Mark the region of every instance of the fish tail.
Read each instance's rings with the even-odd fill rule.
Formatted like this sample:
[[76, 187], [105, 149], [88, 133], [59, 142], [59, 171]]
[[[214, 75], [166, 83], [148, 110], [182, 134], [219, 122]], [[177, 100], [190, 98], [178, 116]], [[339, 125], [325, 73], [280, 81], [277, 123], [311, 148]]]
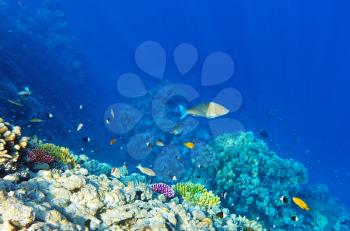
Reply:
[[135, 167], [139, 169], [141, 168], [141, 164], [139, 164]]
[[183, 119], [188, 115], [187, 110], [184, 106], [180, 105], [179, 104], [179, 109], [181, 114], [180, 119]]

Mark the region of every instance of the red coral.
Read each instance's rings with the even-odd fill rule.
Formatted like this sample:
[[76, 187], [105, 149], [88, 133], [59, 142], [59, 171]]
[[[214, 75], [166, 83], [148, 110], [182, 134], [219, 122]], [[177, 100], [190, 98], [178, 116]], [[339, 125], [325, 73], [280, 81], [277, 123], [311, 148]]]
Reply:
[[45, 152], [39, 149], [34, 149], [29, 152], [28, 151], [28, 156], [30, 160], [34, 163], [38, 163], [38, 162], [50, 164], [51, 163], [55, 160], [54, 157], [53, 157], [49, 155]]

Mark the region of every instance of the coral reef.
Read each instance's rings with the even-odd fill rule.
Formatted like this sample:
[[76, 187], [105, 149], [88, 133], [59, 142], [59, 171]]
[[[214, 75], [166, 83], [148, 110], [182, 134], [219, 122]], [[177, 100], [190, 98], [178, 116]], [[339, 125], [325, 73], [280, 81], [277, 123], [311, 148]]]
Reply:
[[175, 192], [174, 191], [171, 187], [171, 186], [168, 185], [163, 183], [155, 183], [157, 184], [152, 184], [151, 187], [153, 191], [161, 194], [168, 198], [173, 198], [175, 196]]
[[76, 161], [79, 166], [88, 170], [90, 174], [97, 175], [103, 174], [109, 176], [111, 172], [112, 168], [112, 166], [106, 163], [102, 163], [94, 159], [92, 159], [85, 155], [74, 155], [74, 156], [76, 159]]
[[[335, 230], [347, 230], [337, 228], [337, 224], [336, 219], [342, 217], [348, 217], [348, 212], [343, 211], [336, 216], [329, 212], [316, 209], [320, 203], [325, 203], [324, 207], [331, 208], [332, 204], [328, 201], [321, 202], [317, 202], [311, 197], [312, 193], [305, 191], [308, 176], [305, 167], [296, 161], [283, 159], [277, 156], [277, 154], [270, 150], [264, 142], [256, 138], [252, 132], [243, 132], [236, 136], [229, 134], [221, 135], [217, 137], [201, 152], [193, 156], [192, 160], [193, 166], [193, 170], [189, 172], [187, 178], [195, 180], [199, 177], [206, 180], [209, 187], [213, 189], [215, 193], [223, 195], [222, 200], [223, 204], [239, 214], [243, 214], [252, 219], [259, 219], [266, 228], [273, 228], [287, 230], [324, 230], [325, 228]], [[307, 202], [311, 207], [311, 211], [302, 210], [291, 202], [291, 198], [297, 195]], [[283, 196], [289, 198], [288, 203], [284, 203], [279, 199]], [[341, 220], [345, 223], [349, 222], [349, 218]], [[297, 217], [297, 222], [292, 219], [293, 215]], [[313, 192], [317, 196], [317, 192]]]
[[6, 122], [0, 117], [0, 176], [17, 170], [19, 160], [22, 156], [23, 152], [27, 146], [29, 138], [27, 137], [21, 136], [21, 128], [18, 126], [14, 126]]
[[220, 199], [219, 197], [214, 195], [211, 191], [208, 192], [206, 188], [202, 185], [197, 183], [198, 184], [195, 184], [191, 182], [188, 182], [184, 183], [178, 183], [173, 187], [176, 193], [178, 193], [185, 200], [194, 203], [195, 205], [204, 206], [202, 207], [211, 206], [216, 206], [220, 205]]
[[[0, 229], [11, 230], [90, 230], [243, 230], [254, 230], [259, 231], [263, 228], [256, 222], [230, 213], [227, 209], [213, 208], [203, 209], [184, 202], [180, 204], [178, 197], [166, 202], [162, 201], [161, 195], [157, 197], [147, 185], [143, 184], [135, 186], [131, 184], [125, 185], [115, 178], [111, 180], [104, 175], [97, 176], [88, 174], [87, 169], [74, 169], [63, 172], [56, 170], [42, 170], [32, 176], [31, 180], [18, 183], [0, 179]], [[221, 219], [215, 215], [219, 212], [225, 214]]]
[[51, 156], [55, 158], [58, 161], [71, 167], [77, 167], [77, 163], [76, 159], [70, 152], [68, 148], [58, 146], [54, 144], [50, 143], [45, 143], [37, 146], [36, 149], [46, 153]]

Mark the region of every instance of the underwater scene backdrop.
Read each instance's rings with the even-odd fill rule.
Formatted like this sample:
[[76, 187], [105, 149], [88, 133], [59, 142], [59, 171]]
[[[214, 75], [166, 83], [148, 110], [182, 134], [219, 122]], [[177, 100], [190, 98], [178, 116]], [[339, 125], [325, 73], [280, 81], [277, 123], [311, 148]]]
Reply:
[[350, 176], [348, 150], [350, 124], [348, 62], [350, 57], [348, 1], [230, 1], [212, 2], [208, 1], [146, 2], [136, 1], [120, 2], [112, 1], [0, 0], [0, 229], [5, 230], [325, 230], [350, 230]]

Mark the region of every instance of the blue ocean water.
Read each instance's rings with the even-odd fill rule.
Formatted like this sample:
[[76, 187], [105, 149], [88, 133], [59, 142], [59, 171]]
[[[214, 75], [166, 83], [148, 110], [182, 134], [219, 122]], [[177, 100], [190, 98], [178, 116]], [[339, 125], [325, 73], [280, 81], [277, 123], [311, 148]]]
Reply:
[[[68, 146], [77, 153], [84, 153], [93, 158], [119, 167], [124, 161], [134, 167], [138, 162], [143, 150], [131, 151], [127, 144], [130, 138], [128, 134], [109, 129], [105, 119], [110, 119], [108, 114], [115, 107], [115, 114], [121, 108], [113, 104], [120, 103], [135, 105], [144, 103], [134, 95], [145, 91], [150, 92], [154, 89], [164, 89], [158, 84], [177, 83], [192, 87], [198, 94], [192, 105], [204, 101], [211, 101], [218, 97], [235, 109], [223, 121], [211, 124], [201, 119], [199, 125], [215, 134], [227, 129], [236, 131], [242, 129], [255, 132], [281, 157], [301, 162], [308, 169], [309, 183], [325, 183], [329, 188], [330, 194], [338, 198], [345, 206], [350, 207], [350, 160], [348, 148], [350, 123], [348, 65], [350, 50], [348, 43], [350, 39], [348, 10], [350, 3], [345, 1], [223, 1], [219, 2], [203, 1], [198, 2], [180, 1], [173, 3], [162, 1], [143, 2], [137, 1], [118, 2], [109, 0], [101, 2], [88, 0], [84, 1], [46, 1], [46, 7], [53, 11], [52, 15], [42, 12], [36, 20], [30, 20], [31, 12], [41, 8], [44, 2], [34, 1], [11, 1], [13, 9], [7, 11], [11, 21], [2, 21], [1, 29], [0, 52], [8, 45], [7, 53], [16, 63], [11, 65], [7, 61], [2, 63], [1, 77], [8, 77], [19, 90], [27, 86], [38, 96], [29, 103], [33, 107], [22, 113], [12, 111], [15, 106], [6, 104], [9, 93], [2, 95], [1, 112], [10, 117], [19, 114], [13, 120], [23, 126], [28, 125], [28, 119], [52, 113], [55, 118], [29, 127], [29, 131], [48, 141]], [[118, 82], [125, 72], [133, 74], [132, 81]], [[174, 51], [182, 44], [190, 45], [181, 52], [177, 61]], [[85, 124], [81, 132], [75, 132], [78, 123]], [[112, 137], [118, 141], [115, 146], [109, 144]], [[82, 141], [85, 136], [91, 138], [91, 142]], [[192, 67], [184, 74], [180, 70], [187, 70], [187, 64]], [[211, 63], [208, 58], [218, 53]], [[206, 61], [213, 65], [204, 69]], [[227, 88], [226, 94], [217, 95]], [[230, 60], [234, 63], [231, 71]], [[44, 43], [46, 48], [39, 49]]]
[[[350, 3], [343, 1], [332, 2], [328, 1], [279, 1], [258, 2], [224, 1], [217, 3], [205, 1], [200, 3], [183, 1], [172, 4], [156, 1], [152, 3], [131, 2], [120, 4], [109, 1], [99, 4], [94, 1], [85, 1], [84, 4], [66, 4], [64, 8], [70, 23], [72, 33], [79, 38], [81, 48], [88, 58], [97, 75], [94, 80], [105, 90], [99, 92], [101, 99], [97, 99], [103, 106], [114, 101], [117, 97], [114, 83], [118, 75], [126, 71], [134, 71], [136, 67], [133, 58], [133, 52], [142, 41], [153, 40], [159, 42], [169, 52], [182, 42], [189, 42], [195, 45], [202, 56], [215, 51], [225, 51], [233, 57], [236, 67], [235, 77], [223, 85], [201, 89], [201, 94], [205, 94], [209, 97], [225, 86], [233, 86], [240, 90], [244, 98], [244, 105], [238, 115], [248, 130], [256, 131], [262, 129], [268, 131], [271, 145], [277, 146], [275, 150], [285, 157], [298, 159], [308, 167], [312, 181], [327, 183], [333, 193], [349, 204], [350, 183], [349, 160], [346, 144], [349, 139], [350, 124], [348, 119], [350, 112], [347, 102], [350, 96], [347, 90], [349, 83], [347, 76], [349, 72], [347, 62], [350, 56], [350, 49], [347, 45], [350, 35], [347, 29], [350, 23], [346, 10]], [[174, 64], [170, 61], [167, 65], [167, 74], [174, 72]]]

